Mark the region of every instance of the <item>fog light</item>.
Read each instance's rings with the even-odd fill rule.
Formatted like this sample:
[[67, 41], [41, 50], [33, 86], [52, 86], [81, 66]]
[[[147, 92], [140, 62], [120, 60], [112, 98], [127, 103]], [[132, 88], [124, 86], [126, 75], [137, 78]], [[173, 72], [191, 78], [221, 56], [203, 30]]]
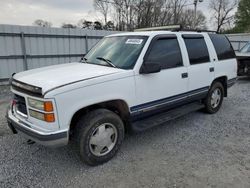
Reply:
[[29, 112], [30, 116], [40, 120], [44, 120], [42, 121], [46, 120], [44, 118], [44, 113], [43, 113], [29, 109]]
[[50, 122], [55, 122], [55, 117], [53, 113], [44, 113], [29, 109], [29, 112], [30, 116], [43, 121]]

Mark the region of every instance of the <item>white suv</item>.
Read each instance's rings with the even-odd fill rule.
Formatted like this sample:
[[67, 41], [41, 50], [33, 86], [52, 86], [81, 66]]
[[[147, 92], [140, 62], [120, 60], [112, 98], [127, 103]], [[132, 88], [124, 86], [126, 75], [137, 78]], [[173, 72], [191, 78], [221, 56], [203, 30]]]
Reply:
[[209, 113], [216, 113], [220, 108], [224, 97], [227, 97], [227, 89], [235, 83], [237, 74], [237, 64], [234, 52], [231, 45], [225, 35], [202, 32], [190, 32], [153, 31], [149, 32], [132, 32], [107, 36], [88, 52], [81, 62], [58, 65], [31, 70], [16, 74], [11, 79], [11, 89], [14, 95], [12, 103], [7, 113], [8, 124], [14, 133], [21, 132], [28, 138], [39, 143], [52, 146], [65, 145], [71, 142], [76, 146], [82, 160], [90, 165], [97, 165], [108, 161], [116, 154], [122, 143], [126, 130], [141, 131], [182, 115], [202, 108]]

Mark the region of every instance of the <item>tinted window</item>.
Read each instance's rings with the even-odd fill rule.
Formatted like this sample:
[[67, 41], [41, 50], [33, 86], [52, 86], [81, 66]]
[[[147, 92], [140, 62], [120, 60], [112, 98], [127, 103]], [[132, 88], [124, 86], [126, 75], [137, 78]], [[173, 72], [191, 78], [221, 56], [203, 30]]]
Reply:
[[214, 46], [219, 60], [229, 59], [231, 58], [235, 58], [235, 53], [229, 41], [225, 35], [213, 34], [209, 34], [210, 37]]
[[190, 62], [191, 65], [203, 63], [209, 62], [210, 60], [208, 51], [204, 38], [200, 37], [198, 38], [184, 38], [185, 43], [187, 48], [188, 53]]
[[161, 38], [163, 39], [159, 39], [154, 42], [152, 47], [147, 58], [147, 62], [152, 63], [158, 63], [160, 64], [162, 69], [172, 68], [181, 66], [183, 65], [182, 60], [182, 58], [180, 48], [178, 42], [176, 38]]

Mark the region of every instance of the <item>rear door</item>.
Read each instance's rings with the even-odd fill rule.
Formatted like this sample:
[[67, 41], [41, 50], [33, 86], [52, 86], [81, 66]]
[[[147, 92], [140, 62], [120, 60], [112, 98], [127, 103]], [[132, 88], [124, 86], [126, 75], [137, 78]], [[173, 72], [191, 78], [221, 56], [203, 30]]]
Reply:
[[191, 100], [193, 98], [194, 100], [205, 97], [213, 80], [215, 75], [214, 74], [215, 69], [213, 60], [209, 53], [207, 42], [208, 38], [204, 37], [209, 37], [201, 34], [183, 34], [182, 37], [184, 41], [186, 48], [188, 56], [189, 62], [188, 73], [189, 81], [188, 85], [188, 89], [190, 96]]

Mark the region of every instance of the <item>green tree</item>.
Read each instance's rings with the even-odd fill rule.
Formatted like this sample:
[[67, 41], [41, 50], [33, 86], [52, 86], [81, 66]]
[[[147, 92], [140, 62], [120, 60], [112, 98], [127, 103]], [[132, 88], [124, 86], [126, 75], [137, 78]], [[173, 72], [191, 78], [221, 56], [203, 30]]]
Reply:
[[45, 20], [40, 19], [36, 19], [38, 20], [35, 20], [33, 24], [34, 26], [45, 27], [51, 27], [52, 25], [52, 23]]
[[106, 25], [104, 27], [105, 30], [115, 30], [115, 27], [113, 22], [112, 21], [108, 21]]
[[235, 30], [237, 30], [239, 32], [249, 32], [250, 30], [250, 0], [240, 0], [238, 7], [238, 9], [236, 15], [236, 25]]
[[90, 21], [84, 19], [80, 19], [82, 20], [79, 20], [77, 25], [79, 25], [77, 26], [83, 29], [93, 29], [93, 23], [94, 22]]
[[102, 24], [98, 21], [95, 21], [94, 24], [94, 29], [97, 30], [102, 30], [103, 28]]

